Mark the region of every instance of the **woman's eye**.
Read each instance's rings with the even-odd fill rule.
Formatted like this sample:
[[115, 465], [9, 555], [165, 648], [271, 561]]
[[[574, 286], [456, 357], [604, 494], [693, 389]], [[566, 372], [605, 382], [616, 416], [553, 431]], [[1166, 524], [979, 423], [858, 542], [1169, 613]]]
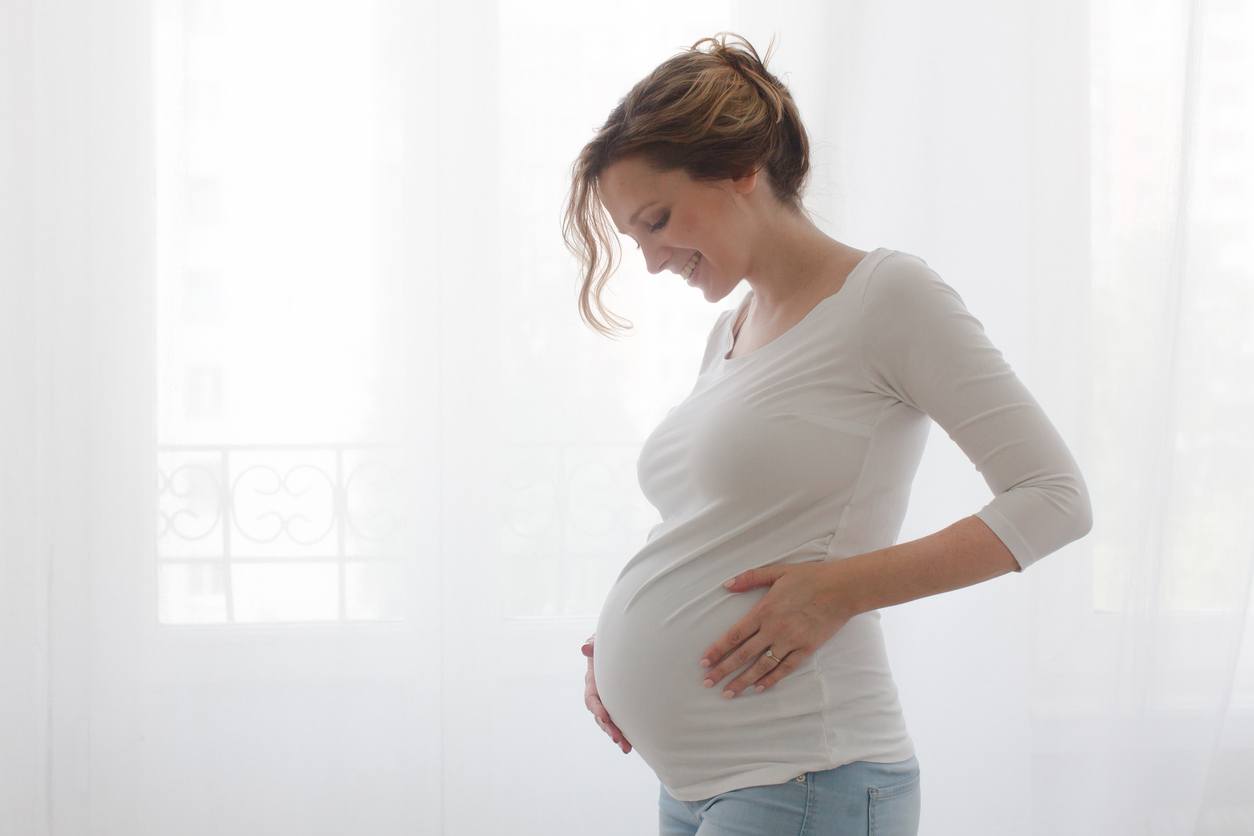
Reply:
[[657, 232], [665, 226], [669, 218], [669, 211], [661, 217], [657, 223], [650, 227], [650, 232]]

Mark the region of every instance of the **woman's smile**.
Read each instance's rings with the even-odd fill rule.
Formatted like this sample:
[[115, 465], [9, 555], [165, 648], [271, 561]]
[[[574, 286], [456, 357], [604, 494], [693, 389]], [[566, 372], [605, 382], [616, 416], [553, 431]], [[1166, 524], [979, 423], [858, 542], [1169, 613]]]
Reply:
[[691, 284], [693, 283], [703, 257], [699, 252], [695, 252], [688, 262], [681, 271], [681, 275]]

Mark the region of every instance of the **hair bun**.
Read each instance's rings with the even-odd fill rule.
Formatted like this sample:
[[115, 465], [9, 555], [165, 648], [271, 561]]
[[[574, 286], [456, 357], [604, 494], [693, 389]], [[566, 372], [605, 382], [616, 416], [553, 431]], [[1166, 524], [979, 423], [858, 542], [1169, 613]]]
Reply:
[[[766, 68], [774, 48], [774, 38], [768, 47], [766, 59], [761, 58], [751, 43], [745, 37], [729, 32], [718, 32], [715, 36], [703, 38], [694, 43], [690, 49], [700, 52], [703, 45], [710, 45], [709, 54], [722, 60], [750, 86], [756, 90], [771, 106], [775, 114], [774, 122], [778, 124], [784, 117], [784, 105], [779, 94], [782, 84]], [[727, 40], [729, 36], [736, 41], [730, 44]]]

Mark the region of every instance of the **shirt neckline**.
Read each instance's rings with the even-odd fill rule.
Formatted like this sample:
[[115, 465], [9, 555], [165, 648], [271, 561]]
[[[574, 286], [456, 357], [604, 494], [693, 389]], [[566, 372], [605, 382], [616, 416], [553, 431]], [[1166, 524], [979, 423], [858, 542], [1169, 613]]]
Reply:
[[733, 367], [771, 350], [781, 343], [785, 343], [823, 308], [831, 304], [833, 299], [846, 295], [844, 291], [872, 260], [885, 249], [881, 247], [868, 252], [851, 270], [838, 290], [822, 298], [799, 321], [767, 343], [746, 354], [728, 358], [727, 353], [733, 348], [736, 335], [733, 334], [733, 329], [753, 292], [746, 295], [734, 312], [728, 319], [723, 333], [722, 346], [716, 357], [716, 362], [723, 367]]

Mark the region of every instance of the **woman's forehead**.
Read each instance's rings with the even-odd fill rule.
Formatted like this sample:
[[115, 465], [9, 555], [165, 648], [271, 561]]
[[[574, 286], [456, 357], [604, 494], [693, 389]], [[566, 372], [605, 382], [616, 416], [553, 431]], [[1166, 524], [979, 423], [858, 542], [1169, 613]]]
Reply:
[[683, 185], [683, 171], [659, 172], [646, 165], [630, 160], [620, 160], [603, 169], [599, 184], [602, 201], [618, 225], [632, 226], [639, 222], [638, 214], [654, 202], [671, 198]]
[[629, 200], [647, 193], [655, 192], [662, 188], [674, 186], [676, 172], [661, 172], [633, 157], [619, 160], [607, 166], [603, 170], [600, 178], [602, 191], [609, 191], [616, 196]]

